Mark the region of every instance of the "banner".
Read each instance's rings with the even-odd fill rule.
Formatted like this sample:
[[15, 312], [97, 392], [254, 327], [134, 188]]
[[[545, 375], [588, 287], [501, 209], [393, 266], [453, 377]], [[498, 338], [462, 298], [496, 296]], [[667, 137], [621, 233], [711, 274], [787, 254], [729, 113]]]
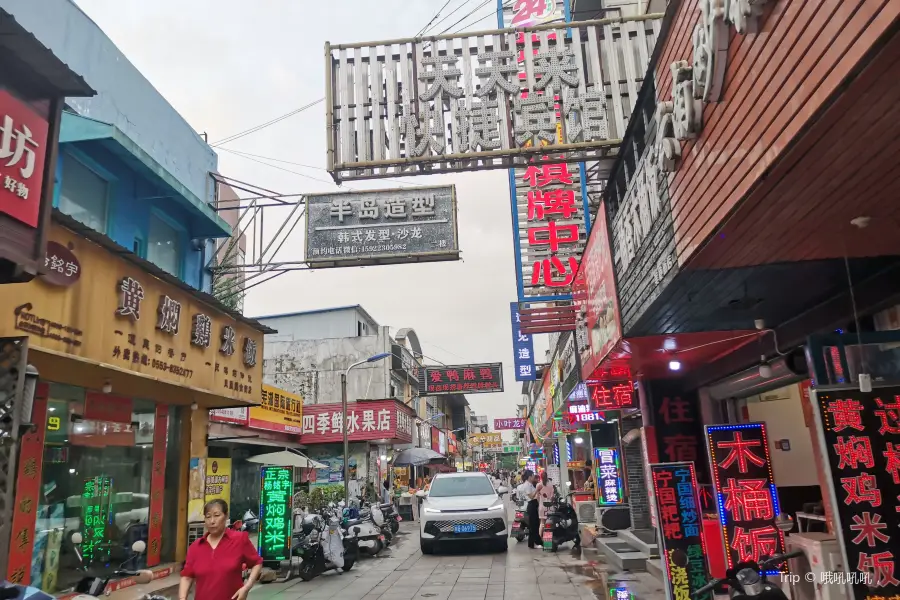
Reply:
[[205, 503], [215, 499], [222, 499], [231, 506], [231, 498], [232, 459], [228, 458], [207, 458], [205, 490]]
[[513, 339], [514, 363], [516, 381], [532, 381], [536, 379], [536, 374], [533, 341], [531, 335], [522, 333], [521, 328], [521, 322], [518, 302], [510, 302], [511, 320], [511, 326]]

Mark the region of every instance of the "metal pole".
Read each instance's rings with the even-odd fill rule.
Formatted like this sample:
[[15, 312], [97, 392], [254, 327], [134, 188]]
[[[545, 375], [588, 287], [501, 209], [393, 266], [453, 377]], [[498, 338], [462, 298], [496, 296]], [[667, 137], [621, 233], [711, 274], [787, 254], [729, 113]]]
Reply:
[[349, 369], [341, 374], [342, 413], [343, 424], [342, 422], [343, 446], [343, 468], [344, 490], [344, 498], [345, 506], [349, 506], [349, 449], [347, 419], [347, 374]]

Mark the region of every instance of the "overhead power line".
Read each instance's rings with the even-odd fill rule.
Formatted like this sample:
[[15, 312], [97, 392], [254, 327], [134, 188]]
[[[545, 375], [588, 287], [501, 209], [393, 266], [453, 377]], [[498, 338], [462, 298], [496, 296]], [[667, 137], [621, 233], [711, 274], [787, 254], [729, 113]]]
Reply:
[[436, 22], [430, 27], [425, 29], [420, 35], [427, 34], [430, 29], [436, 28], [442, 23], [448, 20], [453, 15], [469, 3], [476, 0], [463, 0], [455, 9]]
[[216, 142], [210, 144], [211, 147], [217, 147], [261, 130], [282, 121], [324, 101], [324, 97], [311, 102], [306, 105], [287, 113], [269, 121], [251, 128], [242, 132], [234, 134]]
[[449, 5], [452, 0], [447, 0], [444, 4], [433, 16], [426, 25], [422, 27], [416, 35], [416, 37], [420, 36], [425, 31], [429, 28], [440, 15], [441, 12]]

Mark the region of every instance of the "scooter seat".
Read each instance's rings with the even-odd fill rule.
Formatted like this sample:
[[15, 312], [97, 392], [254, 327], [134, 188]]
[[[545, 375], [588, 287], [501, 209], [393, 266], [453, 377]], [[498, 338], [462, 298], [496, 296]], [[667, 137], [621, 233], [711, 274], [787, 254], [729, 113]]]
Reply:
[[378, 507], [383, 511], [393, 509], [393, 504], [391, 503], [385, 503], [383, 504], [379, 504]]
[[361, 524], [363, 522], [359, 519], [351, 519], [353, 520], [348, 520], [344, 523], [345, 528], [349, 528], [353, 526]]

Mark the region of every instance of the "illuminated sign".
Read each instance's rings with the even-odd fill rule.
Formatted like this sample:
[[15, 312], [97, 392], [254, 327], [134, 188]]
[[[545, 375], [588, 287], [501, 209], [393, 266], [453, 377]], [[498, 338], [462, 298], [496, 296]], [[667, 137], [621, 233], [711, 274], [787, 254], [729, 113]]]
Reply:
[[634, 596], [627, 588], [623, 587], [618, 587], [609, 589], [609, 600], [634, 600]]
[[259, 543], [258, 543], [260, 556], [265, 560], [287, 560], [290, 556], [290, 547], [292, 520], [293, 468], [287, 467], [262, 467], [261, 472]]
[[600, 506], [617, 505], [624, 502], [624, 489], [619, 452], [617, 448], [595, 448], [594, 452], [598, 485], [600, 494], [598, 502]]
[[631, 408], [635, 406], [634, 384], [630, 381], [616, 383], [612, 382], [592, 382], [587, 383], [588, 392], [591, 403], [595, 409], [600, 411], [621, 409], [624, 408]]
[[836, 515], [835, 527], [842, 533], [844, 557], [849, 583], [853, 584], [853, 597], [857, 600], [897, 597], [900, 591], [896, 562], [897, 541], [894, 537], [900, 524], [900, 512], [894, 510], [900, 490], [900, 388], [880, 388], [868, 393], [851, 390], [828, 392], [816, 391], [817, 421], [824, 434]]
[[[785, 552], [784, 534], [775, 526], [775, 519], [780, 511], [768, 447], [765, 423], [706, 426], [708, 450], [714, 476], [714, 485], [723, 535], [728, 568], [734, 567], [737, 563], [750, 561], [759, 562], [762, 557]], [[787, 572], [787, 566], [783, 563], [781, 567], [783, 572]]]
[[102, 476], [84, 480], [81, 502], [82, 512], [82, 535], [83, 539], [81, 549], [85, 565], [89, 565], [96, 560], [101, 561], [108, 557], [109, 547], [107, 543], [107, 527], [109, 523], [111, 497], [112, 493], [112, 478]]
[[489, 363], [452, 366], [426, 366], [421, 371], [423, 375], [420, 388], [426, 389], [429, 396], [446, 394], [503, 392], [503, 376], [501, 363]]
[[[662, 553], [668, 576], [669, 592], [668, 597], [677, 600], [694, 598], [693, 593], [708, 583], [709, 579], [702, 534], [702, 512], [699, 502], [697, 482], [693, 463], [650, 464], [659, 520], [660, 536], [662, 540]], [[708, 592], [695, 600], [702, 600], [712, 595]]]
[[570, 423], [582, 423], [605, 422], [605, 418], [603, 413], [599, 411], [594, 411], [589, 405], [581, 404], [569, 404], [566, 417]]

